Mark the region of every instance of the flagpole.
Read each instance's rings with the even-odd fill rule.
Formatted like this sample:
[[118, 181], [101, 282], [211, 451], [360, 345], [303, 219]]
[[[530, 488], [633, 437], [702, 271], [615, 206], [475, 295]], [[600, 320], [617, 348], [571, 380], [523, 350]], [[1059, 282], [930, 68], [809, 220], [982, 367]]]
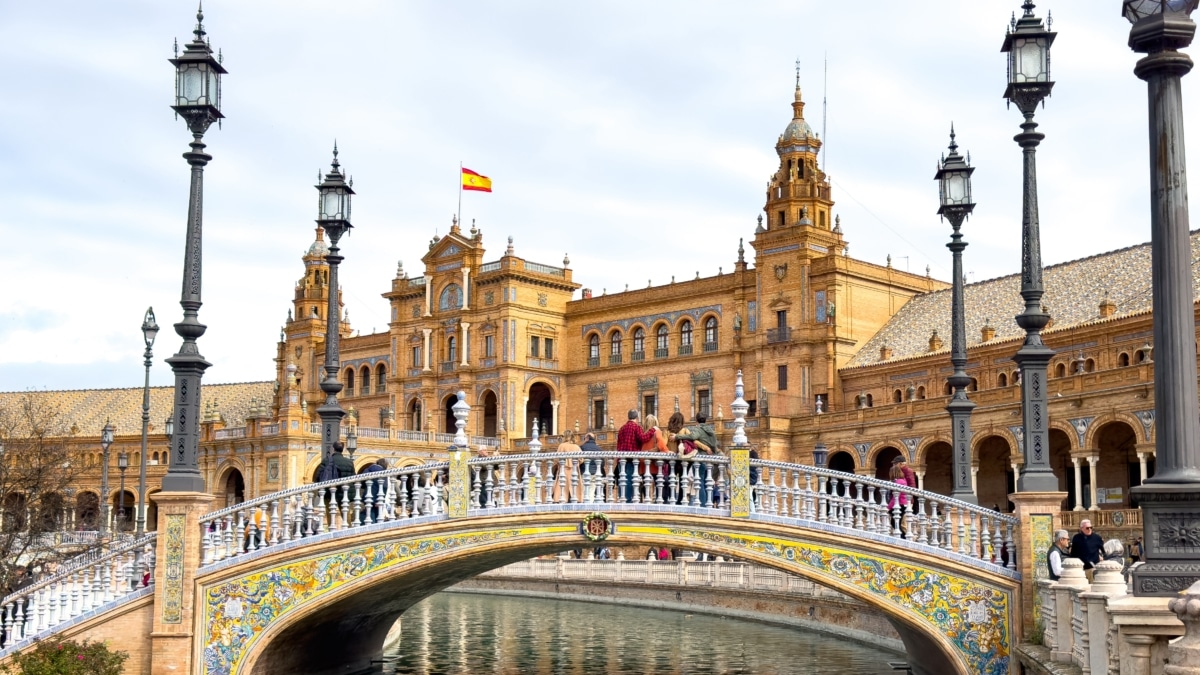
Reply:
[[458, 186], [459, 186], [458, 197], [458, 210], [456, 216], [456, 222], [461, 222], [461, 208], [463, 187], [462, 172], [463, 165], [460, 160], [460, 168]]

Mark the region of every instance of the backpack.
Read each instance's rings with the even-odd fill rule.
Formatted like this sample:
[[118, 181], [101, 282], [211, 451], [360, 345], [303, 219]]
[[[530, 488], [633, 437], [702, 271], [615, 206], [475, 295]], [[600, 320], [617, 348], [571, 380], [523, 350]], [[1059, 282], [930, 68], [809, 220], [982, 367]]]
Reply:
[[333, 457], [331, 453], [324, 461], [321, 466], [321, 470], [318, 478], [318, 482], [323, 482], [333, 480], [339, 478]]

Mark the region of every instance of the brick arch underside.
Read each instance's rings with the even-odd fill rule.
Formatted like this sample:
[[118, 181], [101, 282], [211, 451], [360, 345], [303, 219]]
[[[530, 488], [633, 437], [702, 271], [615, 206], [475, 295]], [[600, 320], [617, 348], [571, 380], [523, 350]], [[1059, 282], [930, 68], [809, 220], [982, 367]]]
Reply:
[[[203, 673], [214, 675], [277, 675], [287, 673], [345, 673], [368, 667], [380, 654], [386, 633], [404, 611], [432, 593], [491, 569], [538, 555], [589, 545], [577, 531], [582, 514], [525, 514], [435, 522], [345, 537], [335, 535], [299, 552], [265, 553], [236, 565], [201, 571], [196, 632]], [[612, 545], [663, 544], [740, 558], [796, 574], [864, 601], [880, 610], [898, 630], [916, 674], [976, 673], [1005, 674], [1012, 666], [1013, 635], [1018, 634], [1017, 581], [870, 540], [847, 541], [839, 535], [760, 522], [670, 514], [612, 514], [617, 531], [605, 541]], [[983, 620], [968, 626], [966, 607], [979, 602]]]

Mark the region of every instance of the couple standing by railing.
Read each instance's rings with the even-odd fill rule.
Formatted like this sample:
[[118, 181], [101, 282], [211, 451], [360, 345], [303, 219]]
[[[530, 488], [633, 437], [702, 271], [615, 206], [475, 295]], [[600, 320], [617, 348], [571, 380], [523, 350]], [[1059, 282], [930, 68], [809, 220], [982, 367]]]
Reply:
[[[685, 426], [685, 419], [679, 411], [671, 415], [665, 428], [659, 426], [655, 414], [647, 415], [644, 427], [638, 422], [640, 415], [635, 408], [628, 412], [628, 420], [617, 433], [617, 452], [658, 452], [676, 455], [681, 460], [691, 459], [698, 454], [709, 455], [719, 454], [719, 446], [712, 426], [707, 424], [707, 416], [703, 413], [697, 414], [695, 426]], [[649, 475], [655, 477], [644, 484], [644, 492], [640, 497], [646, 501], [677, 503], [697, 501], [705, 507], [718, 504], [723, 497], [719, 483], [714, 487], [707, 464], [699, 462], [691, 463], [686, 467], [682, 461], [647, 462]], [[627, 474], [621, 477], [622, 499], [627, 502], [634, 501], [635, 477]], [[666, 494], [656, 494], [658, 485], [665, 487]]]

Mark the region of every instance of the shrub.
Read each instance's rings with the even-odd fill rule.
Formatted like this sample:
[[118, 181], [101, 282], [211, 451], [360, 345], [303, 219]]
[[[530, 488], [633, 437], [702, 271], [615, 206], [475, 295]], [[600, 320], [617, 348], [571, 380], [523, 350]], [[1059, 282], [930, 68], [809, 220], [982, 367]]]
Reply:
[[14, 653], [11, 659], [0, 671], [6, 675], [122, 675], [124, 662], [128, 659], [128, 653], [111, 651], [104, 642], [89, 641], [77, 642], [70, 640], [45, 640], [37, 643], [30, 649]]

